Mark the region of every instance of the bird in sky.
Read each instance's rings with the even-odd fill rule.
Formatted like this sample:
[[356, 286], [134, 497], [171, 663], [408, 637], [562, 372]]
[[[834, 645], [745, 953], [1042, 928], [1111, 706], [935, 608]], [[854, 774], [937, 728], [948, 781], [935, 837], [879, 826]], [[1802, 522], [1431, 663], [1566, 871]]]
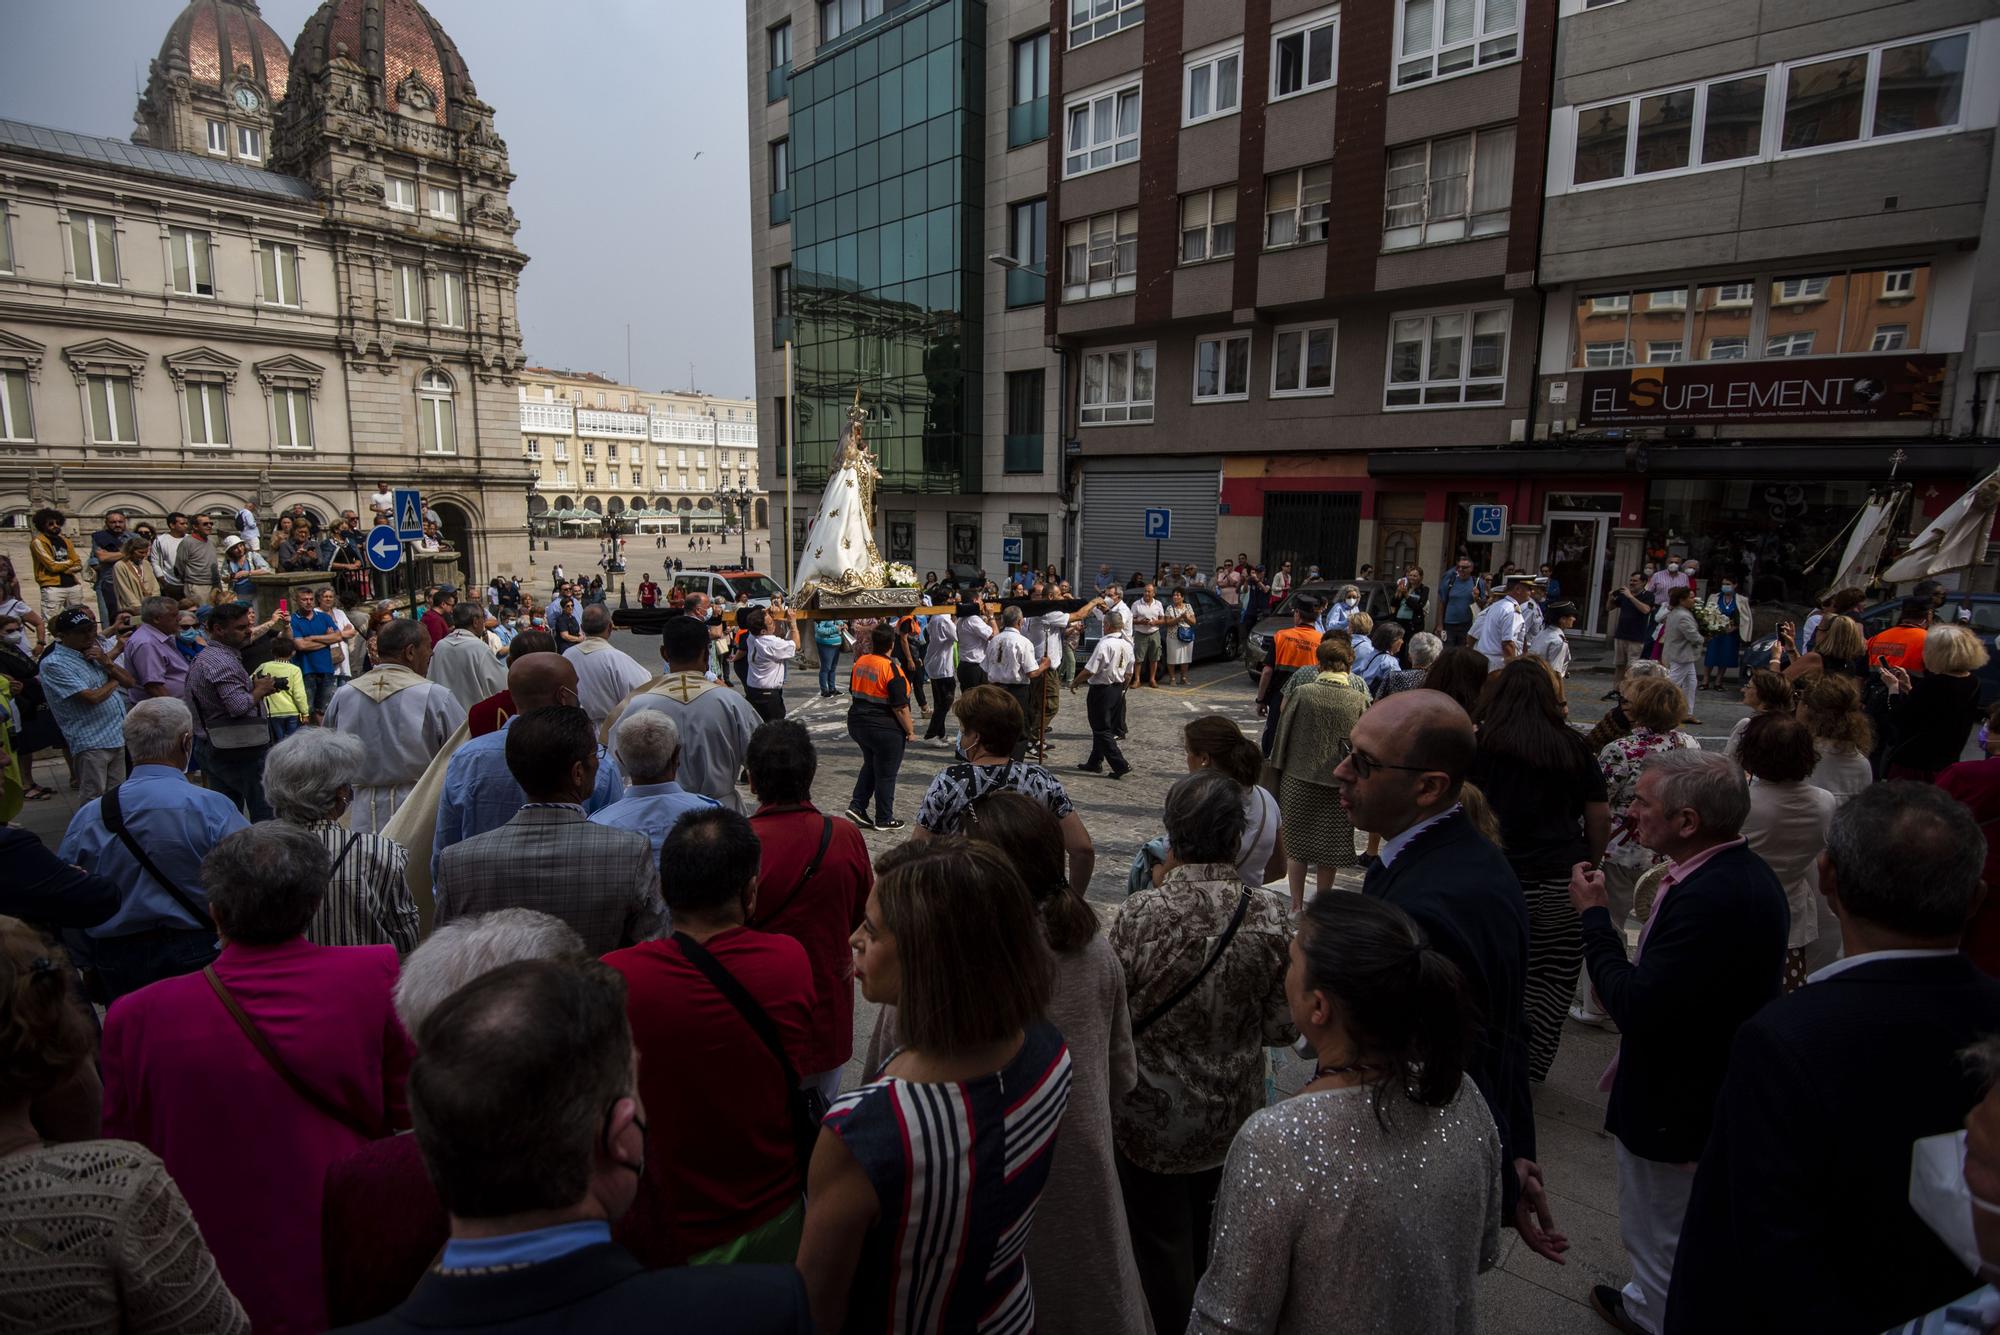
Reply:
[[698, 151], [694, 156], [694, 160], [698, 160], [702, 155], [702, 151]]

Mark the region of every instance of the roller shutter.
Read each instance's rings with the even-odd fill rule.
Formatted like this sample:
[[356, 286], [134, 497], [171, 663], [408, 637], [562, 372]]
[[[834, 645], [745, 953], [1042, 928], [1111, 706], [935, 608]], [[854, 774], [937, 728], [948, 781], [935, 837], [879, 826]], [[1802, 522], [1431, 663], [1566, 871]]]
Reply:
[[1107, 563], [1122, 581], [1138, 570], [1149, 576], [1155, 571], [1155, 543], [1144, 536], [1145, 510], [1161, 506], [1172, 510], [1172, 538], [1159, 545], [1159, 559], [1182, 565], [1191, 562], [1206, 573], [1215, 562], [1221, 474], [1219, 456], [1199, 456], [1164, 460], [1141, 458], [1111, 458], [1086, 461], [1083, 485], [1081, 564], [1078, 573], [1086, 582], [1095, 575], [1099, 563]]

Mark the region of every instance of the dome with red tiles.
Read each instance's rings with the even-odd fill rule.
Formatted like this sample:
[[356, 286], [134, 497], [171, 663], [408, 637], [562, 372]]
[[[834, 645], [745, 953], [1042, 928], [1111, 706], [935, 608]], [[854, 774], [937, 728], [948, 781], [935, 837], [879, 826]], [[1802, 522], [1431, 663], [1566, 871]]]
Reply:
[[376, 82], [384, 108], [406, 114], [433, 114], [440, 123], [450, 123], [450, 106], [476, 97], [476, 91], [455, 43], [417, 0], [327, 0], [306, 22], [294, 46], [294, 59], [302, 79], [313, 78], [337, 61], [353, 62]]
[[289, 82], [290, 55], [284, 39], [262, 18], [256, 0], [192, 0], [169, 28], [154, 69], [156, 73], [184, 74], [192, 86], [229, 93], [243, 73], [275, 103], [283, 97]]

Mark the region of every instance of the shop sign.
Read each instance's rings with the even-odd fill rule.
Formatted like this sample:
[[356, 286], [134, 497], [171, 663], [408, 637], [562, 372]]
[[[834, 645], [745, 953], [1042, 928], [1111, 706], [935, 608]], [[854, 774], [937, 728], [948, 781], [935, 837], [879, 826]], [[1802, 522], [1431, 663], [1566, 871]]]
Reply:
[[1941, 411], [1946, 359], [1942, 354], [1734, 362], [1638, 367], [1585, 373], [1579, 424], [1603, 427], [1713, 423], [1809, 423], [1935, 419]]

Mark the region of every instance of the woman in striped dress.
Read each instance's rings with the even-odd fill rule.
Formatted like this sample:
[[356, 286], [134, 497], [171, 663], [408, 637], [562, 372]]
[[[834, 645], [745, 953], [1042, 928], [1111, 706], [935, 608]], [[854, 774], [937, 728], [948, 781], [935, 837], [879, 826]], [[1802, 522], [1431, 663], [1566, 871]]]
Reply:
[[1567, 885], [1574, 864], [1601, 858], [1611, 831], [1605, 776], [1580, 734], [1568, 726], [1560, 678], [1541, 659], [1515, 659], [1487, 680], [1477, 714], [1478, 752], [1470, 775], [1499, 817], [1503, 849], [1525, 895], [1529, 920], [1526, 1002], [1531, 1080], [1545, 1080], [1553, 1063], [1580, 972], [1583, 952], [1580, 923], [1568, 900]]
[[836, 1101], [824, 1120], [809, 1170], [808, 1208], [798, 1260], [819, 1331], [1028, 1335], [1037, 1323], [1025, 1256], [1036, 1204], [1049, 1173], [1071, 1081], [1071, 1062], [1061, 1035], [1042, 1018], [1053, 988], [1053, 961], [1028, 891], [1004, 855], [992, 847], [948, 837], [905, 844], [882, 857], [863, 923], [853, 936], [856, 980], [868, 1001], [897, 1007], [896, 1046], [875, 1080]]

